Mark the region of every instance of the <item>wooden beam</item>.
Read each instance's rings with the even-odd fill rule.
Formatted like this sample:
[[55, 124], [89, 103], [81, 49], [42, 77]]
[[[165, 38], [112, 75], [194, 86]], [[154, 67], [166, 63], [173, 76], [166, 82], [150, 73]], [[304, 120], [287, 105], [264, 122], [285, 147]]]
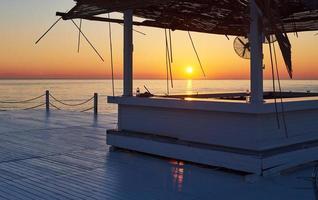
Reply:
[[[202, 33], [215, 34], [224, 34], [223, 31], [220, 31], [216, 30], [212, 32], [209, 32], [203, 29], [198, 29], [192, 28], [190, 29], [185, 27], [175, 26], [172, 27], [162, 24], [159, 22], [148, 20], [144, 20], [146, 21], [140, 22], [133, 21], [133, 25], [138, 26], [151, 27], [156, 28], [160, 28], [165, 29], [165, 28], [173, 30], [188, 31], [198, 32]], [[74, 19], [78, 18], [87, 20], [92, 21], [106, 22], [122, 24], [124, 23], [124, 20], [118, 19], [108, 18], [92, 16], [84, 16], [82, 17], [77, 17]], [[56, 16], [64, 16], [68, 13], [56, 12]], [[232, 36], [231, 35], [237, 36], [235, 35], [243, 35], [239, 33], [241, 32], [235, 32], [226, 35]], [[62, 19], [67, 20], [69, 19], [64, 19], [64, 18]]]
[[[113, 12], [122, 12], [125, 10], [134, 10], [138, 8], [143, 8], [154, 5], [159, 5], [164, 4], [172, 0], [127, 0], [123, 1], [103, 0], [77, 0], [77, 4], [74, 8], [74, 12], [68, 12], [68, 14], [65, 18], [73, 18], [75, 15], [80, 17], [97, 15], [102, 14]], [[81, 11], [81, 6], [85, 7], [85, 11]]]
[[[81, 17], [77, 17], [79, 18], [87, 20], [94, 21], [106, 22], [122, 24], [124, 23], [124, 20], [118, 19], [108, 18], [92, 16], [85, 16]], [[64, 20], [64, 16], [68, 13], [56, 12], [56, 16], [62, 16]], [[144, 25], [140, 22], [133, 22], [133, 25], [142, 26]]]

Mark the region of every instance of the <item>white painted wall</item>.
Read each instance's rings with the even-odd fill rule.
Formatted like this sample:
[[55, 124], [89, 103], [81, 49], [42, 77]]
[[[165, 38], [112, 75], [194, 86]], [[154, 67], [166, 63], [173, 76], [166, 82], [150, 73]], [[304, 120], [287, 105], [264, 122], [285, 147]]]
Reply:
[[[287, 139], [283, 128], [282, 115], [280, 112], [280, 120], [281, 128], [277, 129], [276, 115], [273, 105], [264, 105], [265, 107], [258, 107], [262, 112], [252, 112], [247, 106], [258, 109], [251, 104], [246, 104], [241, 108], [234, 108], [241, 105], [234, 102], [232, 106], [236, 112], [230, 112], [231, 109], [215, 110], [211, 108], [204, 110], [204, 106], [210, 103], [199, 105], [203, 102], [187, 102], [175, 100], [175, 104], [181, 105], [188, 103], [184, 108], [169, 103], [170, 100], [157, 99], [160, 101], [166, 101], [166, 104], [162, 103], [162, 105], [151, 106], [156, 103], [156, 99], [148, 99], [132, 97], [120, 103], [118, 117], [119, 125], [119, 129], [129, 131], [153, 134], [194, 142], [224, 146], [246, 149], [257, 150], [263, 150], [318, 139], [318, 105], [316, 110], [312, 102], [310, 109], [298, 105], [296, 110], [291, 109], [288, 103], [285, 105], [287, 112], [285, 113], [289, 137]], [[231, 106], [231, 102], [224, 102], [225, 105]], [[144, 102], [138, 105], [138, 101]], [[151, 103], [144, 103], [149, 100]], [[269, 112], [270, 107], [273, 112]], [[267, 108], [265, 106], [272, 106]], [[222, 102], [217, 103], [222, 104]]]

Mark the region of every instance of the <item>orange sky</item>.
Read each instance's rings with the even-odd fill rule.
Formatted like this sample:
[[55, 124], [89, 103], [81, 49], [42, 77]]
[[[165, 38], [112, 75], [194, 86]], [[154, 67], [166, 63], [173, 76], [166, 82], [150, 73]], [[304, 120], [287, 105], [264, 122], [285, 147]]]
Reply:
[[[77, 37], [78, 33], [70, 21], [61, 21], [47, 36], [39, 45], [35, 46], [33, 42], [57, 19], [54, 15], [55, 11], [62, 11], [72, 7], [73, 1], [57, 0], [53, 3], [48, 0], [39, 1], [29, 0], [35, 4], [21, 5], [15, 0], [5, 0], [0, 3], [0, 36], [1, 40], [0, 53], [0, 78], [110, 78], [110, 67], [109, 46], [107, 23], [83, 21], [83, 30], [104, 57], [106, 62], [101, 62], [84, 40], [82, 41], [81, 52], [77, 54]], [[228, 41], [225, 36], [221, 36], [197, 33], [191, 33], [197, 46], [208, 79], [249, 79], [249, 61], [239, 58], [233, 50], [233, 37]], [[165, 47], [163, 30], [143, 27], [134, 27], [138, 30], [145, 32], [146, 36], [134, 33], [134, 78], [154, 79], [165, 78]], [[318, 61], [317, 56], [318, 36], [314, 36], [314, 32], [300, 33], [298, 38], [290, 34], [292, 46], [295, 79], [318, 79]], [[199, 79], [203, 77], [192, 47], [186, 32], [177, 31], [173, 33], [173, 46], [174, 53], [173, 74], [176, 79], [194, 78]], [[121, 78], [122, 70], [122, 26], [113, 23], [115, 72], [117, 78]], [[264, 48], [265, 78], [270, 78], [270, 69], [267, 46]], [[283, 78], [287, 78], [287, 74], [279, 53], [281, 74]], [[186, 66], [193, 66], [194, 73], [191, 77], [185, 73]]]

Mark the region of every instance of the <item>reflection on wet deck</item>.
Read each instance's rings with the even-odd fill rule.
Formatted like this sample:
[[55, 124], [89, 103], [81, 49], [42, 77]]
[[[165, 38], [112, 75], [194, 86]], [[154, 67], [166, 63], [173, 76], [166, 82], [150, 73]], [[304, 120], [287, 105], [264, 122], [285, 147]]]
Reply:
[[31, 111], [26, 112], [0, 112], [0, 199], [79, 199], [165, 199], [283, 199], [314, 199], [310, 182], [296, 177], [309, 176], [311, 171], [307, 170], [287, 176], [262, 179], [255, 183], [246, 183], [243, 177], [209, 168], [186, 163], [169, 159], [164, 159], [122, 150], [111, 150], [106, 144], [106, 129], [115, 127], [116, 116], [106, 115], [99, 115], [97, 120], [90, 114], [58, 112], [52, 113], [47, 117], [43, 111]]

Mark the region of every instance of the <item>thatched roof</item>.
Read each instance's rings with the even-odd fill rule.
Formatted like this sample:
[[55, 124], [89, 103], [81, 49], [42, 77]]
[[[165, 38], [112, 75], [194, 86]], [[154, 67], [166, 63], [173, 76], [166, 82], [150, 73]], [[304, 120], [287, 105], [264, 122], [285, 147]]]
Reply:
[[[135, 16], [145, 18], [144, 22], [134, 24], [137, 25], [164, 28], [175, 30], [185, 30], [217, 34], [234, 35], [246, 35], [249, 31], [249, 0], [77, 0], [77, 5], [66, 14], [63, 19], [80, 18], [103, 21], [102, 18], [96, 18], [97, 15], [113, 12], [122, 12], [128, 9], [133, 9]], [[284, 32], [290, 32], [311, 31], [318, 30], [318, 0], [268, 0], [270, 7], [270, 12], [275, 18], [276, 25], [284, 30]], [[266, 0], [256, 0], [261, 10]], [[269, 26], [264, 28], [271, 33]]]

